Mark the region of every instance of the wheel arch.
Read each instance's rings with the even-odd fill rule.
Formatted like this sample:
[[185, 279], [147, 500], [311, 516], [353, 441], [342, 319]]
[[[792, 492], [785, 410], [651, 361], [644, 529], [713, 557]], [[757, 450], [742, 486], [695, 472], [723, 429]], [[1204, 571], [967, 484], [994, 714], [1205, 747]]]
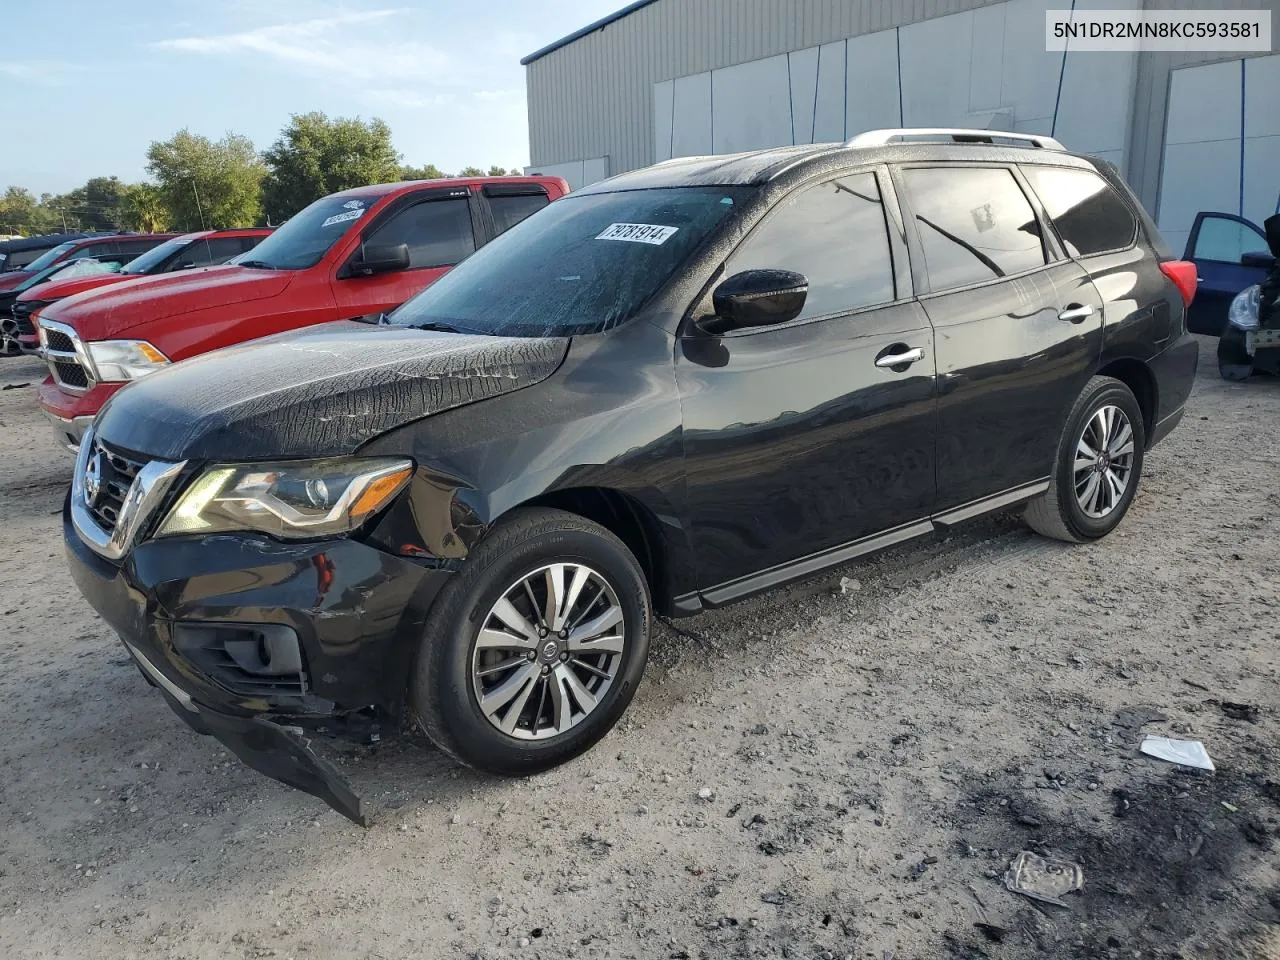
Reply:
[[600, 524], [620, 539], [634, 555], [642, 570], [648, 583], [655, 611], [671, 614], [673, 597], [676, 592], [673, 584], [674, 568], [673, 547], [664, 531], [664, 524], [652, 508], [630, 493], [606, 486], [577, 486], [544, 492], [519, 504], [515, 508], [548, 507], [563, 510]]
[[1149, 366], [1143, 361], [1130, 357], [1123, 357], [1109, 360], [1097, 371], [1097, 375], [1110, 377], [1121, 381], [1133, 392], [1143, 416], [1144, 432], [1149, 447], [1157, 419], [1159, 397], [1157, 381]]

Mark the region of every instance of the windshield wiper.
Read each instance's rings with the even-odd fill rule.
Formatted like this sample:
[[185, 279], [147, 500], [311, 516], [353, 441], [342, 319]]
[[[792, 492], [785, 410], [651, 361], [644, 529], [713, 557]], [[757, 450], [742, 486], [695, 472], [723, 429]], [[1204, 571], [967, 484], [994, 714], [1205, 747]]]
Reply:
[[261, 260], [250, 259], [250, 260], [237, 261], [236, 265], [257, 269], [274, 270], [278, 269], [273, 265]]
[[404, 325], [409, 329], [438, 332], [457, 333], [463, 333], [463, 331], [456, 327], [446, 323], [430, 321], [418, 324], [414, 324]]

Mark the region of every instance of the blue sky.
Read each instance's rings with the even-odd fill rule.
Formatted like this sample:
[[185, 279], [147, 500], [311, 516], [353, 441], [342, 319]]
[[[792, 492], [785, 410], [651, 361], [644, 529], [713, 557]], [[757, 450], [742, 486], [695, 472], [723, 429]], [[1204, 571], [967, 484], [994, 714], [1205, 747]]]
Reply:
[[625, 0], [492, 0], [468, 5], [438, 0], [180, 0], [2, 0], [0, 26], [6, 52], [0, 55], [0, 130], [0, 188], [23, 184], [37, 193], [66, 191], [97, 175], [116, 175], [128, 181], [144, 178], [146, 146], [185, 127], [216, 139], [229, 130], [249, 136], [260, 150], [269, 146], [292, 113], [320, 110], [332, 116], [379, 116], [388, 122], [406, 163], [433, 163], [450, 172], [467, 165], [525, 165], [528, 159], [523, 56], [625, 5]]

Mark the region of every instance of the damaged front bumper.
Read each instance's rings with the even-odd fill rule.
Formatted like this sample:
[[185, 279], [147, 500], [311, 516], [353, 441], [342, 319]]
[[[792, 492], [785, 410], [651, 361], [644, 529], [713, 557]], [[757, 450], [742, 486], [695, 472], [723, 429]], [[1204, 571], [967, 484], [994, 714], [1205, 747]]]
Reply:
[[120, 637], [134, 662], [180, 717], [198, 733], [214, 736], [254, 770], [318, 797], [356, 823], [367, 825], [367, 810], [340, 772], [313, 749], [311, 737], [367, 742], [397, 733], [405, 710], [406, 681], [430, 605], [449, 574], [350, 540], [287, 544], [249, 535], [143, 541], [118, 565], [98, 556], [80, 538], [64, 507], [64, 542], [71, 575], [86, 599]]

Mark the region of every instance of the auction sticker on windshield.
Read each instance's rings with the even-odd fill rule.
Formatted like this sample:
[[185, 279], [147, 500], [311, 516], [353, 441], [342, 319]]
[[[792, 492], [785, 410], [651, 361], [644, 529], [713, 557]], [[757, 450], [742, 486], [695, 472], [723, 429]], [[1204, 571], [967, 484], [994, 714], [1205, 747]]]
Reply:
[[596, 240], [611, 240], [644, 243], [654, 245], [661, 245], [678, 231], [679, 227], [637, 223], [612, 223], [606, 229], [596, 236]]
[[[350, 209], [343, 213], [331, 216], [324, 220], [321, 225], [323, 227], [354, 220], [362, 216], [365, 212], [365, 208], [361, 207], [354, 209]], [[343, 205], [349, 207], [351, 203]]]

